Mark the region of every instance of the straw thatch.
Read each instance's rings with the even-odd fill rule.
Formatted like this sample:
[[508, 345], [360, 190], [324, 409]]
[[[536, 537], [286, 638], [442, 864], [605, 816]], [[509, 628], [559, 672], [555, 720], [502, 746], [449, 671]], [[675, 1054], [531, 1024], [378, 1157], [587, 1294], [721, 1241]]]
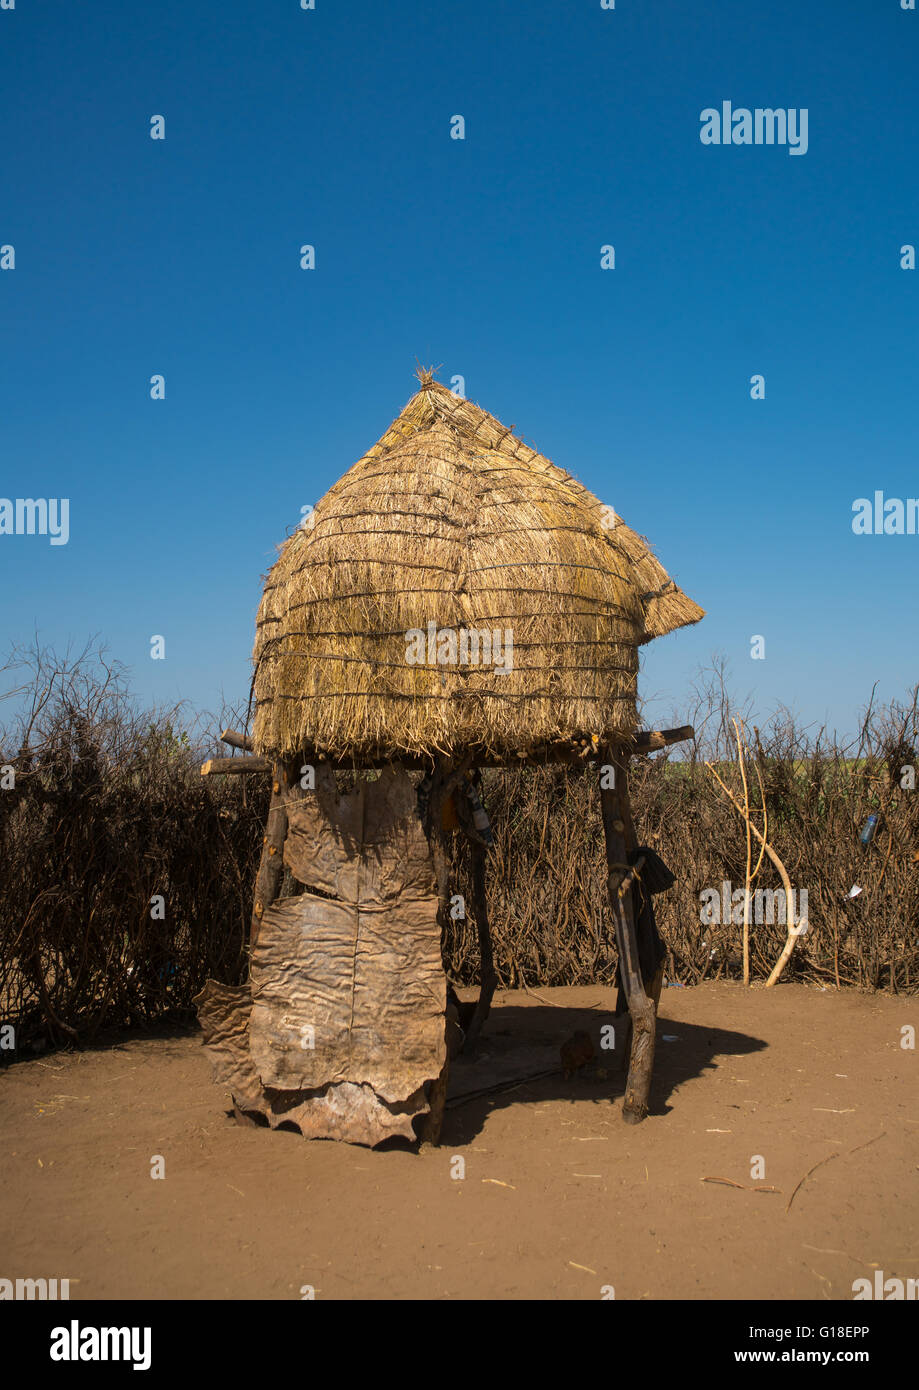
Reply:
[[[306, 523], [287, 540], [267, 580], [257, 619], [254, 742], [257, 753], [285, 757], [314, 752], [363, 760], [471, 750], [497, 757], [520, 755], [555, 741], [585, 736], [620, 741], [635, 729], [638, 645], [701, 618], [704, 612], [673, 583], [642, 540], [587, 490], [477, 406], [455, 395], [422, 371], [420, 388], [381, 439], [323, 497]], [[512, 637], [512, 669], [503, 674], [493, 663], [475, 664], [475, 643], [455, 665], [446, 635], [438, 659], [411, 665], [409, 630], [429, 631], [494, 630]]]

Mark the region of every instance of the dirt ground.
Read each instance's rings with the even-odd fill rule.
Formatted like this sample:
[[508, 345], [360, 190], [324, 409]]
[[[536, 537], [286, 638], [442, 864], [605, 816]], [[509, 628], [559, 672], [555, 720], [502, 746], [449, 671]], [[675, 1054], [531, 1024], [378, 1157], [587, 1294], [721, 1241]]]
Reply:
[[[852, 1281], [877, 1269], [902, 1279], [919, 1277], [919, 1053], [900, 1047], [902, 1027], [919, 1025], [919, 1000], [781, 986], [772, 991], [711, 984], [663, 992], [650, 1117], [634, 1128], [621, 1122], [622, 1073], [592, 1064], [566, 1080], [561, 1072], [450, 1106], [439, 1149], [388, 1148], [375, 1151], [235, 1124], [197, 1034], [129, 1040], [106, 1048], [19, 1062], [0, 1071], [0, 1276], [71, 1278], [71, 1298], [301, 1298], [310, 1289], [321, 1299], [601, 1299], [612, 1285], [616, 1299], [852, 1299]], [[598, 1035], [611, 1016], [614, 992], [599, 987], [500, 993], [483, 1037], [481, 1062], [467, 1064], [460, 1089], [474, 1090], [476, 1073], [523, 1044], [555, 1050], [577, 1027]], [[164, 1160], [165, 1178], [150, 1178], [156, 1155]], [[756, 1154], [766, 1169], [750, 1176]]]

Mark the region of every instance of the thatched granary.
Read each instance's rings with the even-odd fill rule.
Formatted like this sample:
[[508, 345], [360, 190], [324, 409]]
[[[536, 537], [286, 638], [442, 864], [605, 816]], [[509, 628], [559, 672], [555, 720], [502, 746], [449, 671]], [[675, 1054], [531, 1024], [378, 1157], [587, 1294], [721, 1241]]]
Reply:
[[[673, 880], [652, 851], [639, 847], [628, 802], [628, 758], [693, 734], [688, 728], [657, 733], [636, 731], [638, 646], [704, 616], [668, 576], [642, 539], [591, 493], [488, 414], [421, 373], [421, 388], [380, 440], [334, 485], [283, 547], [267, 579], [256, 623], [253, 737], [226, 732], [224, 739], [256, 756], [210, 761], [204, 772], [272, 772], [273, 790], [253, 908], [250, 980], [236, 989], [208, 982], [198, 1008], [218, 1077], [231, 1089], [237, 1116], [296, 1125], [303, 1134], [375, 1144], [394, 1134], [437, 1140], [446, 1093], [448, 1054], [459, 1042], [472, 1047], [487, 1016], [495, 983], [485, 902], [486, 837], [475, 783], [477, 768], [570, 759], [598, 773], [619, 964], [620, 1015], [632, 1041], [623, 1117], [636, 1122], [646, 1114], [663, 952], [650, 898]], [[446, 838], [460, 830], [468, 840], [483, 983], [478, 1004], [462, 1015], [447, 996], [439, 948], [452, 894]], [[358, 773], [354, 788], [338, 785], [336, 767]]]
[[[699, 619], [703, 611], [674, 584], [641, 538], [587, 490], [484, 411], [423, 374], [421, 387], [380, 440], [319, 500], [307, 523], [287, 540], [267, 580], [257, 619], [254, 748], [270, 758], [296, 756], [308, 749], [352, 760], [466, 752], [496, 760], [576, 737], [629, 738], [636, 728], [636, 680], [639, 645]], [[505, 672], [481, 663], [408, 664], [406, 633], [511, 630], [512, 670]]]

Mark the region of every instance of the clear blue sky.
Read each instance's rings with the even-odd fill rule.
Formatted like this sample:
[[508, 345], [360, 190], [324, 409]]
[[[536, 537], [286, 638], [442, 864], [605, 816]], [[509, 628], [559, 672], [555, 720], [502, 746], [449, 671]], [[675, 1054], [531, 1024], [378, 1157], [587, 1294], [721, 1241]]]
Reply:
[[[49, 3], [21, 0], [0, 15], [0, 244], [15, 245], [16, 269], [0, 275], [0, 497], [70, 497], [70, 544], [0, 535], [3, 645], [38, 634], [59, 647], [97, 632], [129, 667], [141, 698], [207, 706], [246, 695], [260, 577], [298, 516], [379, 436], [412, 393], [415, 357], [465, 378], [466, 393], [583, 481], [653, 542], [663, 564], [708, 614], [701, 624], [646, 648], [643, 690], [678, 712], [695, 669], [719, 651], [763, 711], [782, 698], [808, 719], [850, 730], [874, 680], [887, 699], [917, 680], [916, 606], [919, 536], [853, 536], [852, 500], [863, 495], [918, 496], [919, 272], [899, 269], [899, 246], [919, 242], [919, 17], [895, 0], [619, 1], [611, 12], [594, 0], [441, 3], [269, 0]], [[701, 110], [722, 103], [809, 110], [809, 148], [702, 145]], [[316, 245], [316, 271], [299, 269], [300, 244]], [[167, 660], [149, 659], [150, 635], [166, 636]], [[152, 374], [166, 375], [166, 401], [149, 399]], [[152, 115], [166, 116], [166, 141], [148, 138]], [[600, 270], [602, 244], [615, 245], [616, 270]], [[766, 660], [750, 660], [751, 635], [765, 636]], [[752, 374], [765, 375], [766, 399], [750, 400]], [[450, 139], [452, 115], [465, 117], [466, 140]]]

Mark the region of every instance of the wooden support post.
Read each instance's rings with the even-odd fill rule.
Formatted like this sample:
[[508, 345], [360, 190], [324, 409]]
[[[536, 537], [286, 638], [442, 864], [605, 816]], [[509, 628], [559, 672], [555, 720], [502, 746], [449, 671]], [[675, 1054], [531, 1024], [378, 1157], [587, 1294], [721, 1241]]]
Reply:
[[608, 886], [619, 954], [619, 974], [630, 1020], [629, 1069], [622, 1114], [627, 1123], [638, 1123], [646, 1116], [653, 1064], [656, 1026], [656, 1001], [647, 994], [640, 970], [635, 910], [631, 888], [631, 869], [627, 855], [638, 847], [629, 803], [627, 758], [611, 751], [605, 761], [614, 768], [615, 787], [601, 788], [601, 802], [609, 876]]
[[[450, 882], [449, 863], [442, 824], [443, 803], [463, 774], [468, 761], [453, 769], [445, 760], [437, 760], [432, 774], [425, 828], [432, 854], [438, 893], [438, 913], [443, 937], [449, 919], [450, 901]], [[429, 1111], [419, 1127], [419, 1138], [422, 1144], [438, 1146], [446, 1102], [450, 1058], [449, 1047], [441, 1074], [430, 1083], [428, 1093]]]
[[678, 742], [695, 739], [695, 734], [693, 726], [682, 726], [678, 728], [655, 731], [638, 731], [634, 736], [629, 751], [635, 753], [644, 753], [658, 750]]
[[459, 822], [470, 847], [473, 902], [480, 958], [480, 986], [479, 997], [468, 1024], [464, 1027], [465, 1037], [463, 1052], [471, 1052], [489, 1015], [493, 997], [497, 984], [497, 977], [494, 968], [493, 951], [487, 907], [485, 870], [487, 843], [476, 827], [472, 800], [462, 785], [468, 760], [454, 781], [454, 802]]
[[226, 729], [221, 732], [220, 737], [221, 741], [235, 748], [251, 752], [253, 747], [251, 739], [247, 736], [231, 729]]
[[287, 765], [281, 763], [275, 764], [271, 798], [267, 818], [262, 851], [256, 882], [250, 932], [250, 950], [255, 946], [265, 910], [272, 905], [279, 893], [283, 877], [283, 848], [288, 826], [287, 803], [291, 778]]
[[488, 1016], [497, 983], [493, 960], [493, 950], [487, 912], [485, 877], [486, 846], [474, 826], [472, 812], [459, 786], [468, 771], [471, 759], [468, 755], [452, 768], [445, 761], [438, 761], [432, 776], [427, 827], [437, 879], [442, 931], [446, 930], [449, 919], [450, 896], [449, 889], [449, 864], [442, 827], [443, 804], [448, 796], [453, 795], [458, 818], [471, 848], [473, 902], [480, 956], [480, 994], [465, 1032], [464, 1051], [472, 1049]]
[[273, 766], [270, 760], [265, 758], [244, 756], [242, 757], [223, 757], [208, 759], [201, 767], [201, 776], [224, 775], [242, 775], [252, 773], [266, 773], [273, 770]]
[[450, 900], [449, 863], [442, 824], [443, 803], [462, 774], [459, 770], [451, 769], [447, 762], [438, 760], [431, 776], [427, 817], [425, 827], [432, 854], [438, 891], [440, 921], [442, 933], [446, 931], [449, 920]]
[[471, 850], [474, 909], [480, 956], [480, 994], [474, 1013], [467, 1029], [464, 1050], [472, 1050], [488, 1017], [497, 982], [493, 960], [493, 950], [487, 913], [485, 871], [486, 850], [482, 842], [470, 839]]
[[430, 1108], [428, 1112], [423, 1118], [419, 1127], [419, 1138], [422, 1145], [438, 1146], [446, 1104], [450, 1059], [448, 1053], [441, 1074], [430, 1083], [427, 1096]]

